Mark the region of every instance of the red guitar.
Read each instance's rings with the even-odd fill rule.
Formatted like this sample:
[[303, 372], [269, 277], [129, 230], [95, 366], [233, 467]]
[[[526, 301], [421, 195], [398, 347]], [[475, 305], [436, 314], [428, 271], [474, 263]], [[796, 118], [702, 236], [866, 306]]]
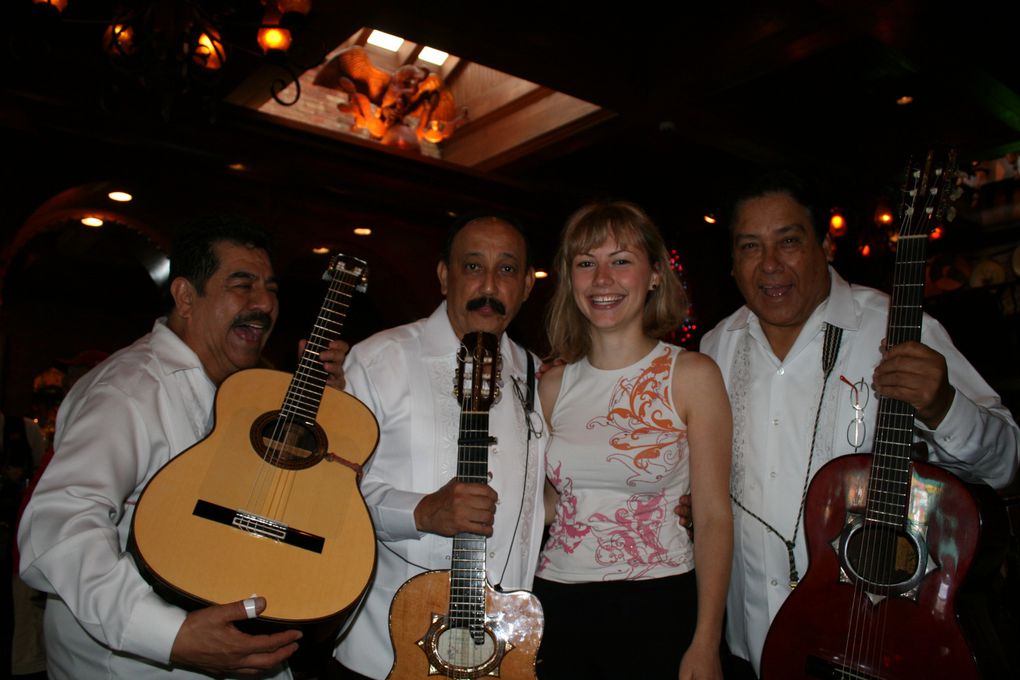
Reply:
[[[899, 679], [932, 677], [962, 679], [979, 677], [977, 664], [955, 617], [954, 598], [974, 559], [981, 520], [976, 502], [964, 484], [946, 470], [911, 461], [915, 409], [907, 403], [882, 397], [879, 402], [874, 454], [841, 456], [821, 468], [812, 480], [806, 500], [805, 535], [809, 558], [808, 571], [779, 611], [768, 632], [762, 658], [762, 680], [806, 678]], [[952, 153], [946, 168], [936, 168], [930, 152], [923, 168], [910, 171], [908, 203], [898, 241], [887, 333], [888, 347], [920, 339], [926, 243], [929, 230], [943, 214], [955, 171]]]

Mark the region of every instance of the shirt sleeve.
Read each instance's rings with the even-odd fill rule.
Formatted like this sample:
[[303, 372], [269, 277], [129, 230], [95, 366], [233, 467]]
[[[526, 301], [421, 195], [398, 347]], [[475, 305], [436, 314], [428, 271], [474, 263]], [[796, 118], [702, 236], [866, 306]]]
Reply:
[[931, 460], [969, 481], [982, 481], [995, 488], [1004, 488], [1012, 480], [1020, 463], [1020, 432], [1008, 409], [1002, 404], [1000, 398], [952, 343], [946, 330], [936, 321], [927, 316], [924, 320], [925, 337], [921, 341], [945, 356], [949, 372], [949, 382], [955, 389], [955, 396], [948, 412], [934, 431], [915, 419], [920, 438], [929, 444]]
[[22, 520], [19, 533], [22, 578], [34, 588], [58, 595], [88, 634], [107, 647], [167, 664], [171, 648], [187, 612], [164, 602], [143, 579], [130, 555], [121, 549], [119, 525], [126, 520], [126, 505], [144, 481], [150, 459], [168, 446], [165, 436], [160, 439], [158, 417], [144, 417], [144, 410], [132, 399], [111, 385], [99, 384], [69, 411], [60, 429], [54, 456], [40, 480]]
[[361, 488], [379, 540], [390, 542], [405, 539], [418, 539], [425, 535], [416, 528], [414, 510], [425, 494], [410, 490], [411, 470], [410, 451], [406, 450], [392, 424], [409, 405], [406, 390], [408, 376], [402, 367], [402, 353], [398, 351], [387, 353], [388, 359], [384, 361], [375, 360], [355, 346], [348, 355], [344, 368], [348, 392], [363, 402], [375, 413], [380, 425], [380, 440], [376, 451], [369, 462], [361, 483]]

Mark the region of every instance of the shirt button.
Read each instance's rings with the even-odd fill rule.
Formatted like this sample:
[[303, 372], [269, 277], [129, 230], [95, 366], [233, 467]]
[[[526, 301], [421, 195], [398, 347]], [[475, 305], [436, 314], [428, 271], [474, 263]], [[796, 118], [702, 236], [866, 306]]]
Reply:
[[775, 479], [777, 475], [774, 471], [770, 473], [770, 478]]
[[772, 421], [773, 426], [778, 426], [779, 424], [779, 420], [778, 418], [774, 418]]
[[778, 581], [776, 579], [772, 579], [770, 582], [772, 586], [776, 586], [778, 585]]
[[780, 367], [777, 371], [778, 375], [782, 375], [781, 376], [785, 374], [785, 369], [784, 367]]
[[444, 558], [447, 562], [448, 561], [451, 559], [451, 556], [449, 555], [445, 555]]
[[490, 552], [489, 554], [489, 558], [495, 558], [495, 554], [494, 552]]

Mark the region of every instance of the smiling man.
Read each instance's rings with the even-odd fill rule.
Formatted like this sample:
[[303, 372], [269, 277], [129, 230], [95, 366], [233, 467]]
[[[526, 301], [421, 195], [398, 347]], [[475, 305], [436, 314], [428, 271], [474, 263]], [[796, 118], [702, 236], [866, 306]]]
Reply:
[[804, 489], [818, 468], [836, 456], [871, 451], [879, 400], [872, 390], [916, 407], [915, 439], [927, 443], [931, 461], [971, 481], [981, 481], [1003, 488], [1016, 472], [1020, 450], [1017, 426], [997, 395], [953, 345], [943, 326], [925, 315], [919, 342], [908, 342], [882, 352], [890, 299], [874, 289], [848, 284], [829, 264], [831, 250], [821, 210], [807, 184], [796, 176], [781, 172], [760, 177], [736, 197], [729, 222], [733, 251], [733, 275], [746, 304], [704, 336], [700, 349], [720, 364], [735, 416], [731, 491], [734, 502], [734, 561], [728, 596], [727, 642], [735, 655], [750, 662], [757, 674], [767, 629], [791, 590], [789, 542], [799, 576], [808, 568], [803, 536]]
[[136, 503], [146, 484], [164, 464], [208, 434], [213, 424], [213, 404], [217, 387], [232, 373], [256, 365], [278, 315], [277, 288], [265, 234], [246, 220], [216, 218], [197, 223], [176, 242], [171, 262], [172, 309], [167, 317], [157, 320], [151, 332], [117, 353], [79, 380], [63, 402], [58, 415], [53, 458], [28, 504], [19, 531], [22, 576], [27, 583], [50, 594], [44, 618], [49, 677], [55, 679], [201, 677], [260, 672], [276, 677], [291, 677], [283, 663], [297, 648], [298, 631], [253, 636], [242, 633], [232, 624], [265, 608], [263, 597], [188, 612], [162, 601], [143, 578], [125, 549]]
[[[528, 353], [504, 333], [532, 289], [534, 277], [523, 232], [508, 219], [488, 216], [459, 221], [450, 231], [437, 270], [440, 288], [446, 299], [430, 317], [374, 335], [351, 349], [344, 367], [348, 390], [372, 409], [380, 423], [380, 441], [361, 484], [380, 545], [375, 579], [348, 635], [340, 643], [330, 678], [386, 678], [394, 659], [388, 623], [390, 603], [403, 582], [425, 570], [443, 570], [451, 568], [451, 537], [463, 532], [488, 536], [486, 568], [489, 582], [506, 590], [531, 589], [543, 526], [544, 439], [528, 436], [522, 394], [526, 390]], [[456, 356], [463, 334], [482, 330], [500, 337], [502, 392], [488, 412], [489, 433], [495, 440], [488, 450], [489, 484], [459, 482], [456, 478], [460, 407], [453, 393]], [[531, 418], [542, 418], [536, 395]]]

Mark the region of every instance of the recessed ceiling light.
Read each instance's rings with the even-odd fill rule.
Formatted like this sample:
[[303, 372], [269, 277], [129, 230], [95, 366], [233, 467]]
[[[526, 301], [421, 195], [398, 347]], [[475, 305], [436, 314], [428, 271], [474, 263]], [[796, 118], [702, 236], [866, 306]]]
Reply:
[[418, 56], [418, 58], [425, 62], [433, 64], [436, 66], [442, 66], [450, 55], [446, 52], [442, 51], [426, 46], [421, 51]]
[[904, 106], [913, 103], [913, 96], [905, 95], [900, 97], [896, 101], [897, 105]]
[[372, 234], [372, 229], [365, 227], [354, 228], [353, 233], [360, 236], [367, 236]]
[[239, 163], [233, 163], [228, 165], [227, 167], [232, 170], [237, 171], [243, 171], [247, 170], [247, 166], [245, 164], [237, 162]]
[[97, 228], [103, 226], [104, 222], [102, 219], [96, 216], [86, 216], [80, 220], [83, 225], [90, 227]]
[[329, 248], [325, 247], [316, 247], [312, 249], [312, 253], [320, 255], [329, 253]]
[[377, 30], [373, 30], [367, 40], [367, 43], [389, 51], [396, 52], [400, 48], [405, 39]]
[[546, 278], [548, 277], [548, 273], [546, 271], [542, 270], [535, 270], [535, 278], [538, 279]]
[[710, 224], [714, 224], [718, 221], [717, 220], [713, 215], [707, 214], [703, 216], [703, 218], [706, 223]]
[[118, 202], [129, 202], [134, 198], [130, 193], [122, 191], [112, 191], [108, 193], [108, 197], [112, 200]]

